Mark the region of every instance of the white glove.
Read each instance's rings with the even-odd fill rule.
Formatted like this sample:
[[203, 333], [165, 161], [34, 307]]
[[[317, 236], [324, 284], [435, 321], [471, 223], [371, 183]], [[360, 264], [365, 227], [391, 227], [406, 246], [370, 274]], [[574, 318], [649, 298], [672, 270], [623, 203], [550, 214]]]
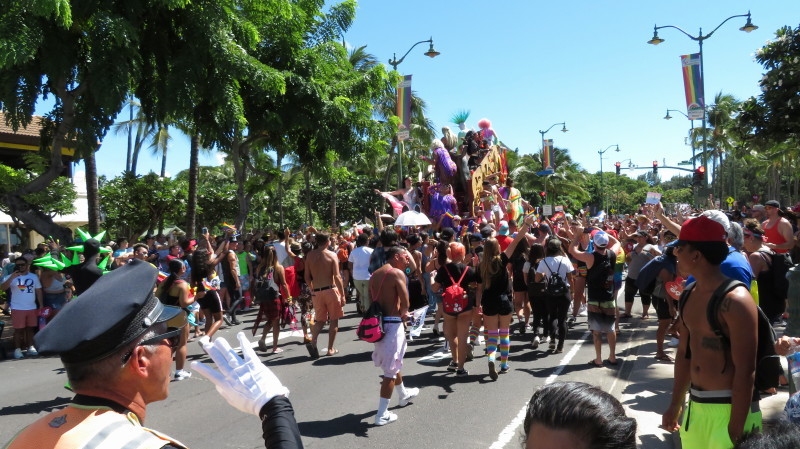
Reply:
[[257, 416], [264, 405], [276, 396], [288, 396], [289, 391], [273, 373], [270, 369], [262, 363], [252, 348], [251, 344], [243, 332], [238, 332], [237, 337], [241, 345], [243, 360], [224, 338], [218, 338], [212, 343], [206, 343], [203, 348], [220, 370], [218, 371], [205, 364], [195, 361], [191, 362], [191, 368], [212, 382], [223, 398], [232, 406], [240, 410]]

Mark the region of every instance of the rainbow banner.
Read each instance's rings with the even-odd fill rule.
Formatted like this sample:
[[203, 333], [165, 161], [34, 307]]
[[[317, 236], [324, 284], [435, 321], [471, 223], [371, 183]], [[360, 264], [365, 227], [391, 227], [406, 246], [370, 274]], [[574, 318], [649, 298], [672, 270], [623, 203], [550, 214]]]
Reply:
[[702, 119], [704, 114], [704, 100], [703, 83], [701, 71], [701, 61], [699, 53], [681, 56], [681, 61], [685, 92], [688, 120]]
[[542, 157], [543, 163], [543, 170], [553, 170], [551, 158], [551, 154], [553, 145], [553, 139], [544, 139], [543, 142], [543, 153]]
[[399, 141], [403, 141], [409, 139], [411, 107], [411, 83], [412, 75], [405, 75], [397, 88], [397, 116], [399, 119], [398, 131], [397, 136]]

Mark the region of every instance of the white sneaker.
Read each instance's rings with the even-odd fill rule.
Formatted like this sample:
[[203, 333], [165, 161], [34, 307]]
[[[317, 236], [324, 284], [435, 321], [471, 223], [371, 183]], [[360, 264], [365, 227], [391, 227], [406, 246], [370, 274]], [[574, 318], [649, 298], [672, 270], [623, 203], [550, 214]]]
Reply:
[[588, 316], [588, 313], [586, 304], [582, 304], [580, 307], [579, 311], [578, 316], [584, 317]]
[[540, 343], [540, 338], [537, 336], [535, 336], [532, 343], [532, 347], [533, 349], [537, 349]]
[[376, 416], [375, 421], [375, 426], [382, 426], [395, 421], [399, 418], [397, 415], [391, 412], [387, 411], [383, 416]]
[[14, 351], [13, 356], [14, 359], [21, 359], [24, 357], [20, 348], [16, 348]]
[[204, 335], [197, 340], [197, 342], [201, 348], [202, 349], [204, 350], [204, 345], [209, 344], [210, 344], [210, 337], [206, 335]]
[[27, 351], [27, 355], [30, 356], [36, 356], [38, 355], [38, 351], [36, 349], [32, 344], [28, 349]]
[[186, 370], [178, 370], [175, 372], [174, 379], [176, 381], [180, 381], [191, 377], [192, 373]]
[[670, 347], [676, 347], [679, 345], [679, 341], [680, 341], [678, 338], [672, 337], [672, 339], [666, 344]]
[[407, 388], [406, 391], [407, 394], [399, 400], [399, 407], [403, 407], [409, 404], [413, 398], [415, 398], [419, 393], [420, 392], [419, 388]]

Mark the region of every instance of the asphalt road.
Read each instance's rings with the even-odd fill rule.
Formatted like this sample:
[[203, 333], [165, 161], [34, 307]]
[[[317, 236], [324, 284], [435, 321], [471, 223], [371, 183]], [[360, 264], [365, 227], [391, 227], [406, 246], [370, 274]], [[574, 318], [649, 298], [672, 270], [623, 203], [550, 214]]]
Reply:
[[[433, 360], [431, 356], [442, 344], [426, 331], [421, 338], [409, 343], [403, 370], [406, 386], [421, 388], [421, 392], [411, 405], [399, 408], [395, 397], [390, 408], [400, 417], [397, 422], [379, 428], [372, 425], [378, 403], [379, 371], [371, 362], [372, 345], [356, 339], [354, 330], [359, 320], [353, 303], [348, 303], [336, 343], [340, 354], [311, 361], [300, 337], [285, 331], [281, 338], [282, 354], [263, 355], [263, 360], [289, 389], [305, 448], [401, 448], [424, 447], [451, 448], [516, 448], [521, 446], [521, 425], [526, 405], [536, 387], [555, 380], [574, 380], [592, 383], [622, 399], [626, 390], [631, 391], [631, 376], [637, 355], [654, 352], [654, 343], [651, 338], [655, 320], [635, 320], [624, 324], [617, 351], [624, 363], [617, 367], [592, 368], [586, 363], [595, 356], [584, 317], [569, 332], [563, 354], [547, 355], [545, 344], [535, 351], [530, 348], [531, 335], [513, 335], [510, 359], [511, 371], [494, 382], [489, 379], [487, 361], [480, 348], [475, 349], [475, 360], [467, 364], [470, 375], [463, 379], [445, 371], [449, 359]], [[193, 448], [263, 448], [258, 417], [244, 414], [227, 405], [208, 381], [196, 374], [192, 378], [171, 384], [169, 399], [149, 406], [145, 424], [171, 436]], [[4, 444], [17, 432], [40, 415], [68, 403], [71, 393], [63, 388], [66, 377], [57, 357], [0, 361], [0, 443]], [[235, 344], [235, 332], [245, 328], [249, 334], [256, 312], [241, 316], [244, 325], [222, 330], [219, 334]], [[191, 342], [189, 348], [190, 360], [208, 360], [195, 342]], [[661, 440], [654, 439], [644, 447], [666, 447]], [[321, 334], [319, 345], [322, 350], [327, 342], [327, 334]]]

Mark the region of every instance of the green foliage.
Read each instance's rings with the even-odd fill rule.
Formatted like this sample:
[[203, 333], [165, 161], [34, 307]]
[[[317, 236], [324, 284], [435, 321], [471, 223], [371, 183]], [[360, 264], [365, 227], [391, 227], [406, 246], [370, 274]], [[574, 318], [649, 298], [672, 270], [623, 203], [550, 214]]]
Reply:
[[[45, 190], [24, 196], [25, 201], [33, 205], [40, 211], [50, 216], [70, 214], [75, 212], [74, 202], [77, 198], [77, 194], [70, 180], [65, 177], [59, 177]], [[34, 152], [29, 152], [23, 156], [28, 169], [16, 169], [0, 164], [0, 196], [13, 191], [28, 183], [47, 169], [47, 160], [39, 154]], [[0, 211], [8, 215], [11, 211], [0, 201]]]
[[[379, 207], [380, 197], [372, 190], [380, 188], [380, 181], [373, 178], [352, 175], [336, 184], [337, 221], [354, 223], [374, 216], [373, 211]], [[332, 188], [330, 184], [322, 182], [312, 186], [311, 191], [301, 191], [301, 199], [305, 201], [305, 195], [310, 195], [313, 209], [327, 225], [339, 225], [339, 223], [332, 224], [330, 214], [330, 205]]]
[[137, 176], [130, 173], [108, 180], [101, 178], [99, 191], [101, 200], [101, 211], [105, 223], [105, 227], [111, 235], [132, 238], [137, 238], [143, 232], [155, 229], [160, 220], [170, 223], [182, 223], [181, 216], [186, 207], [185, 200], [186, 195], [185, 183], [167, 178], [163, 178], [152, 172], [143, 176]]

